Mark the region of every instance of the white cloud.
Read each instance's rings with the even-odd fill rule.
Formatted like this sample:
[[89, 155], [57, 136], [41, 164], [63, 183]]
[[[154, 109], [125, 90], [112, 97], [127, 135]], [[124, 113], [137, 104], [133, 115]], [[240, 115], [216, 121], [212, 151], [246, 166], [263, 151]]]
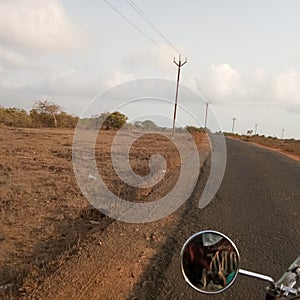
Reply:
[[217, 65], [213, 64], [207, 72], [207, 76], [202, 76], [198, 83], [202, 93], [206, 98], [215, 103], [232, 104], [238, 103], [261, 104], [266, 104], [284, 108], [287, 110], [291, 110], [300, 111], [300, 77], [297, 71], [291, 68], [276, 74], [271, 74], [262, 68], [255, 69], [252, 73], [248, 73], [247, 76], [238, 71], [228, 64], [225, 63]]
[[95, 96], [99, 91], [100, 87], [93, 81], [93, 82], [85, 78], [85, 76], [76, 70], [68, 70], [61, 72], [54, 72], [47, 75], [42, 81], [39, 85], [38, 89], [42, 92], [42, 91], [47, 94], [66, 96], [73, 95], [91, 97]]
[[235, 90], [238, 84], [240, 79], [240, 75], [237, 71], [227, 64], [223, 64], [219, 65], [212, 65], [211, 67], [212, 77], [212, 83], [214, 84], [216, 92], [222, 97], [231, 96], [233, 91]]
[[56, 57], [51, 54], [66, 54], [68, 50], [73, 52], [85, 45], [85, 40], [86, 34], [77, 27], [68, 16], [59, 0], [13, 0], [15, 1], [2, 0], [0, 3], [0, 44], [0, 101], [7, 105], [14, 105], [22, 107], [25, 102], [27, 107], [37, 96], [66, 97], [70, 97], [70, 95], [79, 95], [84, 98], [93, 96], [95, 92], [96, 88], [86, 79], [75, 71], [58, 72], [50, 71], [50, 62], [52, 70], [58, 69], [58, 64], [54, 62]]
[[203, 92], [207, 97], [213, 101], [221, 102], [232, 101], [245, 95], [245, 87], [243, 82], [241, 74], [227, 63], [222, 64], [216, 65], [215, 64], [211, 65], [207, 76], [202, 79], [201, 86], [203, 86]]
[[10, 47], [16, 47], [35, 52], [40, 51], [49, 51], [54, 52], [58, 51], [74, 49], [81, 46], [83, 42], [83, 33], [75, 26], [67, 15], [61, 3], [56, 0], [21, 0], [9, 1], [5, 0], [0, 3], [0, 39], [2, 43]]
[[[166, 55], [161, 49], [156, 46], [149, 46], [137, 49], [136, 49], [129, 54], [123, 61], [124, 68], [131, 72], [135, 71], [135, 72], [139, 73], [143, 72], [141, 77], [154, 77], [171, 78], [173, 79], [176, 72], [176, 67], [174, 63], [173, 64], [173, 59], [171, 55]], [[172, 49], [167, 49], [167, 51], [171, 53]]]
[[16, 91], [21, 88], [21, 84], [15, 83], [10, 80], [7, 79], [2, 77], [1, 75], [0, 77], [0, 86], [1, 90], [5, 91], [6, 90], [16, 90]]
[[291, 105], [292, 107], [296, 106], [300, 107], [300, 79], [299, 75], [294, 69], [290, 68], [287, 70], [282, 72], [275, 77], [274, 86], [274, 92], [276, 99], [280, 101], [283, 104]]
[[27, 58], [25, 58], [25, 56], [19, 54], [13, 51], [3, 47], [0, 47], [0, 65], [5, 68], [26, 68], [31, 67], [31, 65]]
[[[177, 76], [177, 66], [173, 62], [173, 58], [171, 54], [175, 50], [165, 47], [166, 53], [156, 46], [146, 46], [148, 47], [135, 48], [123, 59], [122, 64], [119, 68], [116, 68], [110, 72], [105, 76], [104, 85], [107, 87], [112, 87], [121, 83], [131, 80], [145, 78], [159, 78], [171, 80], [176, 80]], [[165, 54], [169, 53], [170, 55]], [[178, 61], [178, 58], [175, 59]]]
[[127, 73], [119, 69], [116, 69], [112, 71], [112, 73], [107, 75], [107, 79], [104, 81], [104, 85], [108, 88], [110, 88], [127, 81], [135, 79], [135, 76], [131, 73]]
[[100, 86], [98, 86], [97, 82], [88, 80], [84, 75], [76, 70], [65, 70], [67, 71], [56, 72], [52, 72], [39, 79], [39, 75], [37, 75], [25, 82], [14, 78], [5, 77], [0, 75], [0, 105], [8, 107], [16, 106], [21, 108], [30, 109], [35, 101], [41, 99], [51, 100], [59, 104], [70, 113], [80, 114], [85, 105], [101, 91], [104, 89]]

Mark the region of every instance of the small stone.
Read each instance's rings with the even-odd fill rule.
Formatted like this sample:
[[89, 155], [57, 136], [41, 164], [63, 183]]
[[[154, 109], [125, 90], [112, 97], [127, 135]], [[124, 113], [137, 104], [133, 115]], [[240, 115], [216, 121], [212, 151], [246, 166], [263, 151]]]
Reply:
[[98, 225], [100, 224], [100, 222], [92, 220], [88, 221], [91, 223], [89, 224]]
[[61, 221], [65, 220], [65, 216], [62, 214], [60, 214], [55, 217], [55, 221]]

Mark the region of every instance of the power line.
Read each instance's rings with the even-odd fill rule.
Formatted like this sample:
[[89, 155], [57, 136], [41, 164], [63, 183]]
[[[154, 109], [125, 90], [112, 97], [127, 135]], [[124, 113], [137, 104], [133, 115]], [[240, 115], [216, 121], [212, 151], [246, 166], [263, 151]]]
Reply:
[[151, 38], [143, 31], [136, 25], [132, 22], [122, 13], [114, 6], [106, 0], [103, 1], [105, 2], [114, 10], [124, 19], [132, 26], [151, 42], [161, 49], [162, 51], [166, 51], [167, 50], [163, 48]]
[[[180, 51], [164, 36], [161, 32], [151, 21], [139, 7], [135, 4], [133, 0], [126, 0], [129, 5], [139, 14], [141, 18], [157, 32], [169, 45], [174, 50], [181, 56]], [[111, 4], [106, 0], [103, 0], [114, 10], [123, 18], [133, 27], [146, 37], [148, 40], [161, 49], [161, 50], [169, 55], [171, 55], [171, 53], [164, 48], [151, 38], [142, 30], [136, 25], [132, 22], [114, 6]], [[205, 102], [208, 107], [208, 102], [202, 94], [200, 88], [193, 72], [190, 68], [193, 78], [193, 79], [196, 85], [201, 98], [205, 101]], [[174, 120], [176, 117], [176, 109], [175, 107], [174, 116]], [[206, 113], [205, 122], [206, 124], [207, 120], [207, 111]], [[174, 123], [173, 126], [173, 131], [172, 135], [174, 135]], [[185, 62], [179, 67], [178, 65], [179, 69]], [[181, 63], [179, 59], [179, 66], [180, 64]], [[179, 73], [180, 75], [180, 70]]]
[[126, 0], [133, 9], [142, 17], [144, 21], [150, 25], [172, 48], [179, 54], [180, 52], [161, 32], [151, 21], [145, 14], [133, 1], [134, 0]]
[[206, 99], [203, 95], [200, 87], [196, 79], [195, 72], [193, 70], [191, 66], [191, 63], [190, 65], [189, 63], [188, 68], [190, 68], [191, 76], [192, 74], [192, 79], [193, 79], [197, 89], [198, 89], [198, 93], [204, 102], [208, 101]]
[[206, 107], [205, 110], [205, 116], [204, 127], [206, 130], [207, 126], [208, 112], [208, 106], [213, 103], [212, 102], [206, 99], [207, 98], [203, 96], [201, 89], [196, 79], [195, 73], [194, 73], [192, 69], [191, 64], [188, 65], [188, 66], [190, 69], [191, 74], [197, 89], [198, 89], [198, 93], [204, 102]]

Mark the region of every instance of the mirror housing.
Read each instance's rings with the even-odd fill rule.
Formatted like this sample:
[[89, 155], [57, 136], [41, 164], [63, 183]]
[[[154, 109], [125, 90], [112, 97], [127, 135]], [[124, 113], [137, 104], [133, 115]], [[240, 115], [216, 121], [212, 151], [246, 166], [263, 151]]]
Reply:
[[240, 258], [238, 250], [235, 244], [225, 235], [219, 232], [210, 230], [206, 230], [197, 233], [191, 236], [185, 243], [181, 251], [181, 268], [184, 279], [190, 286], [199, 292], [206, 294], [215, 294], [223, 292], [231, 286], [237, 277], [239, 270], [239, 264]]

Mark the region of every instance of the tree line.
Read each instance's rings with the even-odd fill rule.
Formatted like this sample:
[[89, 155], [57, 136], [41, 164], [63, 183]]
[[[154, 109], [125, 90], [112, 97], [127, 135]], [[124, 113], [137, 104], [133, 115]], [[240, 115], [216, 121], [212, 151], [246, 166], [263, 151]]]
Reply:
[[78, 120], [78, 117], [73, 116], [64, 112], [60, 106], [52, 102], [46, 101], [38, 101], [33, 105], [32, 109], [28, 113], [26, 110], [14, 107], [7, 108], [3, 107], [0, 107], [0, 124], [3, 124], [7, 126], [36, 128], [43, 127], [62, 127], [71, 128], [75, 127]]
[[[16, 127], [39, 128], [75, 128], [80, 117], [70, 115], [64, 111], [61, 106], [53, 102], [47, 101], [36, 101], [29, 112], [23, 109], [12, 107], [10, 108], [0, 107], [0, 124]], [[121, 128], [126, 122], [128, 118], [123, 114], [119, 112], [108, 113], [110, 112], [105, 112], [98, 115], [96, 115], [88, 119], [86, 119], [87, 123], [96, 125], [100, 122], [102, 122], [102, 128], [109, 129]]]
[[[79, 120], [79, 117], [70, 115], [64, 111], [60, 105], [50, 101], [36, 101], [29, 112], [25, 110], [14, 107], [10, 108], [5, 108], [0, 106], [0, 124], [16, 127], [39, 128], [75, 128]], [[88, 129], [99, 129], [100, 127], [105, 130], [114, 129], [118, 129], [125, 125], [127, 129], [132, 130], [136, 129], [160, 131], [169, 131], [169, 128], [157, 126], [152, 120], [136, 121], [133, 123], [127, 123], [128, 117], [120, 112], [116, 111], [114, 112], [104, 112], [84, 119], [80, 119], [80, 125], [84, 126]], [[190, 133], [203, 132], [203, 128], [197, 128], [193, 126], [186, 126], [185, 129], [190, 132]], [[183, 131], [184, 128], [175, 128], [178, 132]]]

